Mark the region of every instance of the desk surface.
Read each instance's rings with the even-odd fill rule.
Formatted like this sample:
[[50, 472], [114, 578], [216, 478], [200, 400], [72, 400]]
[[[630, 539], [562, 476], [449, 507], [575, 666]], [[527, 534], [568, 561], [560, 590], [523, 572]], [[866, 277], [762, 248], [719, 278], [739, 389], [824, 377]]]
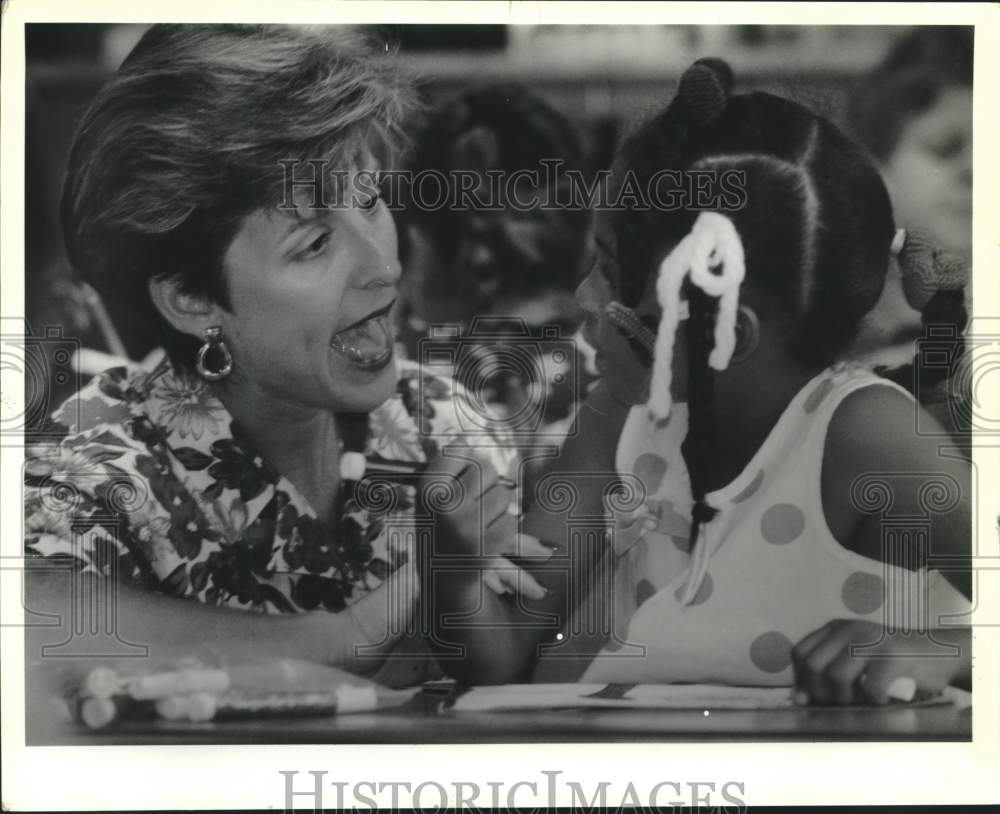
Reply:
[[769, 710], [719, 710], [706, 715], [698, 710], [551, 710], [520, 712], [456, 713], [441, 709], [443, 696], [424, 693], [402, 708], [377, 712], [325, 717], [242, 720], [199, 724], [158, 721], [131, 722], [113, 731], [91, 732], [76, 724], [45, 722], [44, 716], [32, 716], [28, 728], [29, 745], [141, 744], [442, 743], [646, 741], [801, 741], [828, 740], [855, 741], [967, 741], [971, 739], [971, 709], [959, 710], [949, 705], [887, 708], [804, 708]]

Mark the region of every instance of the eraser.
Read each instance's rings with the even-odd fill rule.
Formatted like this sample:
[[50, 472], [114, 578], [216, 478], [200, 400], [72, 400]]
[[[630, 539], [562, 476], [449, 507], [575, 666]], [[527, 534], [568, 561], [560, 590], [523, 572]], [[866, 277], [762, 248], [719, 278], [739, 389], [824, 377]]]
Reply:
[[87, 698], [82, 703], [80, 709], [80, 716], [85, 725], [92, 729], [101, 729], [112, 723], [118, 715], [118, 710], [114, 701], [108, 698]]
[[178, 674], [177, 683], [178, 691], [189, 693], [222, 693], [228, 690], [230, 686], [229, 676], [224, 670], [210, 669], [188, 669], [182, 671]]
[[188, 718], [189, 700], [188, 696], [177, 695], [159, 699], [156, 703], [156, 709], [159, 716], [165, 720], [174, 721]]
[[95, 698], [109, 698], [119, 692], [122, 688], [122, 682], [115, 671], [108, 667], [98, 667], [89, 672], [84, 683], [84, 693]]
[[337, 714], [373, 710], [377, 705], [377, 695], [374, 687], [355, 687], [343, 684], [336, 691]]
[[917, 686], [915, 679], [911, 677], [902, 676], [897, 678], [890, 683], [887, 689], [887, 694], [891, 699], [904, 702], [908, 702], [912, 701], [916, 694]]
[[188, 716], [189, 720], [196, 722], [203, 722], [212, 720], [215, 716], [217, 709], [216, 697], [208, 693], [197, 693], [189, 697]]
[[180, 693], [185, 691], [182, 686], [183, 682], [177, 672], [157, 673], [139, 677], [129, 685], [129, 693], [133, 698], [141, 700], [153, 700]]

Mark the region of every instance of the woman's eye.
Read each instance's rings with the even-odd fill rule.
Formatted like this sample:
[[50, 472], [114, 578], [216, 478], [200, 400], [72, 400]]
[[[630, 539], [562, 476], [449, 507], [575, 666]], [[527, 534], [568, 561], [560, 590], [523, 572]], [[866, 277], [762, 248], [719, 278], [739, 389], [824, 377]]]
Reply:
[[964, 145], [963, 140], [960, 136], [952, 136], [947, 138], [938, 140], [930, 145], [931, 152], [938, 157], [944, 159], [950, 158], [956, 155], [962, 151]]
[[317, 237], [298, 255], [299, 259], [309, 259], [317, 256], [322, 253], [329, 241], [329, 232], [323, 232]]
[[366, 212], [373, 212], [378, 206], [379, 202], [381, 199], [381, 193], [377, 193], [361, 200], [359, 205], [362, 210]]

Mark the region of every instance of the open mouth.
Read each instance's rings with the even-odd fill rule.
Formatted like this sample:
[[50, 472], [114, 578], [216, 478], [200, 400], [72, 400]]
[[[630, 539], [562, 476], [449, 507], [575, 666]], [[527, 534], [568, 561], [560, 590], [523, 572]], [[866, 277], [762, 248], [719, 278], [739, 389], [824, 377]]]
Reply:
[[392, 358], [394, 350], [394, 339], [390, 314], [396, 302], [395, 298], [387, 305], [371, 313], [362, 319], [335, 334], [330, 344], [332, 349], [349, 360], [353, 365], [368, 370], [375, 370], [384, 367]]

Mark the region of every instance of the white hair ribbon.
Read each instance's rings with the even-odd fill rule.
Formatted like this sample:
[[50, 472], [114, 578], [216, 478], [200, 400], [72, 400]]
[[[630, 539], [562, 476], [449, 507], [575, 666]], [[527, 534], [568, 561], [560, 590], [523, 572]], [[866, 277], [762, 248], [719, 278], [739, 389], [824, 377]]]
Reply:
[[714, 347], [709, 356], [709, 365], [716, 370], [725, 370], [730, 361], [735, 347], [735, 329], [738, 306], [739, 287], [745, 276], [745, 260], [742, 242], [731, 220], [720, 213], [704, 212], [696, 220], [691, 231], [662, 262], [658, 275], [656, 289], [662, 312], [657, 339], [648, 406], [654, 418], [662, 420], [670, 413], [673, 346], [681, 311], [680, 291], [686, 275], [708, 295], [720, 299], [714, 332]]

